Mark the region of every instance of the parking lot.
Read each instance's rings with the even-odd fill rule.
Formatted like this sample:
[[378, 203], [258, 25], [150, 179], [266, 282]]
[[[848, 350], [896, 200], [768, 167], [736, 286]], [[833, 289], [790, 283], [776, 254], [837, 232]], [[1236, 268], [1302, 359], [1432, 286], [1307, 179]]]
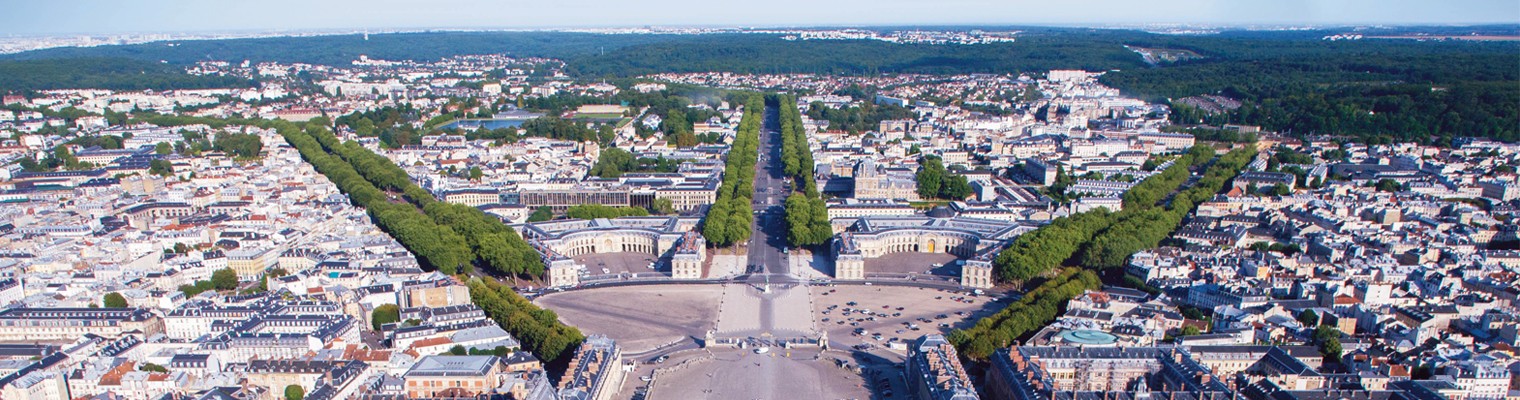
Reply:
[[929, 273], [932, 269], [932, 274], [946, 276], [958, 276], [959, 268], [953, 264], [958, 259], [954, 255], [942, 253], [928, 253], [906, 252], [889, 254], [882, 257], [870, 258], [865, 260], [865, 272], [870, 273], [909, 273], [922, 274]]
[[937, 333], [947, 334], [953, 329], [969, 327], [978, 319], [996, 312], [1007, 304], [989, 296], [966, 296], [967, 292], [924, 288], [880, 285], [811, 286], [814, 306], [814, 315], [820, 328], [827, 331], [831, 342], [842, 349], [865, 345], [872, 348], [884, 347], [895, 340], [910, 343], [923, 335]]
[[656, 256], [651, 254], [625, 252], [623, 253], [588, 254], [573, 258], [578, 262], [586, 266], [588, 275], [596, 275], [630, 273], [636, 273], [642, 275], [649, 273], [659, 273], [668, 275], [668, 268], [657, 265], [661, 271], [650, 268], [649, 264], [656, 261]]

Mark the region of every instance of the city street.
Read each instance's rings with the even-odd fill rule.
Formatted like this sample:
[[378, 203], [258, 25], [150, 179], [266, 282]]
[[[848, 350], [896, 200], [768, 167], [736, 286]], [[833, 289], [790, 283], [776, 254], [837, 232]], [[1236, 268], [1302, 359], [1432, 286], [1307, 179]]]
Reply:
[[791, 274], [783, 249], [787, 246], [785, 221], [782, 205], [787, 194], [780, 157], [779, 111], [771, 107], [766, 107], [764, 122], [759, 139], [759, 160], [756, 164], [753, 201], [755, 210], [759, 212], [752, 227], [753, 234], [747, 245], [749, 254], [748, 265], [759, 267], [762, 272], [750, 275], [749, 282], [757, 284], [798, 281]]

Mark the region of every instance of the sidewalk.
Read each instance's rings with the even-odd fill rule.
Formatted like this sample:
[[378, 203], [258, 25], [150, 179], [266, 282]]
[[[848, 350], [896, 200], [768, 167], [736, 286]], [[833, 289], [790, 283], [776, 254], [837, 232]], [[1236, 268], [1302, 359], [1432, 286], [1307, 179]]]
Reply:
[[710, 266], [710, 272], [706, 278], [711, 279], [719, 279], [732, 277], [740, 275], [744, 273], [747, 256], [741, 255], [713, 255]]
[[830, 279], [833, 277], [825, 271], [831, 270], [830, 262], [826, 254], [815, 254], [808, 250], [798, 249], [794, 249], [786, 257], [788, 261], [790, 269], [793, 275], [805, 280], [820, 279]]

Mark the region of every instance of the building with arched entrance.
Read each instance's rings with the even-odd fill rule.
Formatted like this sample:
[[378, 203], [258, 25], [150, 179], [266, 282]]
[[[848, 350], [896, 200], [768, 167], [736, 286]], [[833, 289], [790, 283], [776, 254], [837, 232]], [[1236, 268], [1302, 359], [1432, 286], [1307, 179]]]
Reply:
[[574, 286], [579, 284], [581, 276], [590, 273], [585, 266], [576, 261], [575, 257], [590, 254], [627, 253], [652, 255], [661, 266], [669, 266], [668, 273], [674, 279], [700, 279], [705, 258], [705, 241], [695, 230], [701, 218], [655, 216], [657, 217], [627, 217], [612, 219], [581, 220], [577, 219], [530, 223], [516, 226], [522, 237], [540, 253], [545, 263], [549, 287]]
[[1020, 234], [1035, 229], [1037, 225], [1017, 222], [959, 217], [949, 210], [941, 208], [932, 211], [924, 216], [868, 216], [856, 218], [839, 218], [831, 221], [839, 233], [833, 238], [831, 246], [836, 279], [866, 279], [866, 261], [899, 253], [917, 253], [948, 254], [964, 261], [959, 272], [961, 284], [970, 287], [984, 288], [992, 286], [992, 261], [998, 252]]

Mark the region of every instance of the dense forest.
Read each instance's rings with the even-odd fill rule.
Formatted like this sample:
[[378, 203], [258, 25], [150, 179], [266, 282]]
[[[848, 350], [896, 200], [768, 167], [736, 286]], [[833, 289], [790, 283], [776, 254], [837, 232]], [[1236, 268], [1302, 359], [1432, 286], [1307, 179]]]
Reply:
[[70, 59], [9, 60], [0, 61], [0, 92], [90, 88], [118, 90], [171, 89], [192, 89], [242, 87], [253, 86], [253, 81], [230, 77], [189, 75], [180, 66], [123, 58], [78, 58]]
[[1147, 100], [1165, 102], [1199, 94], [1217, 94], [1243, 101], [1243, 106], [1227, 114], [1203, 115], [1179, 108], [1177, 123], [1235, 123], [1261, 125], [1268, 129], [1293, 134], [1348, 135], [1370, 143], [1405, 141], [1441, 144], [1455, 136], [1478, 136], [1510, 141], [1520, 139], [1520, 44], [1460, 41], [1434, 43], [1388, 40], [1337, 42], [1302, 40], [1217, 38], [1210, 40], [1159, 38], [1148, 46], [1169, 46], [1194, 50], [1205, 57], [1156, 68], [1129, 69], [1105, 74], [1100, 81]]

